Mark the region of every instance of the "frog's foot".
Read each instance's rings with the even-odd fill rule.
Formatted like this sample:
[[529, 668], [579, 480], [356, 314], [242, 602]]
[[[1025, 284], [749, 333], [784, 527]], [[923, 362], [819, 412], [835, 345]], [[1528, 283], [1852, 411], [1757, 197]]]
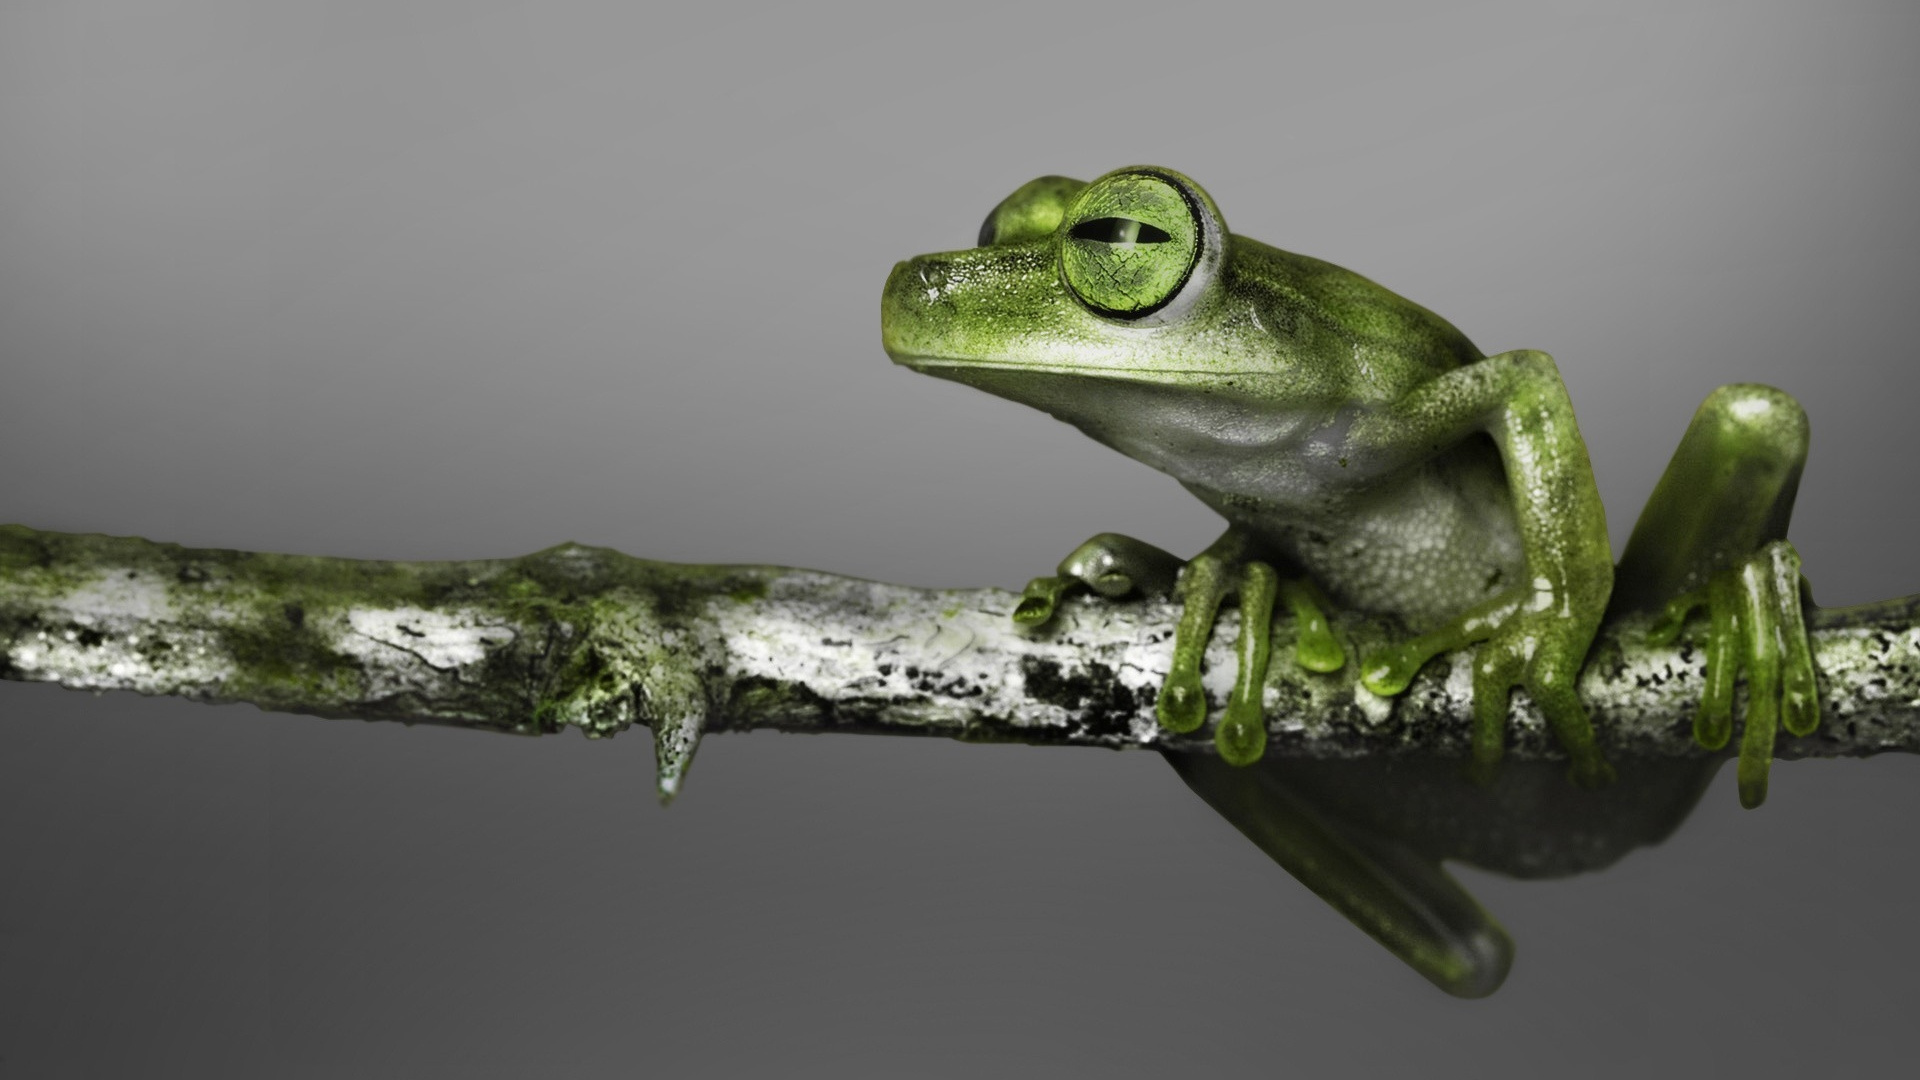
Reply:
[[1266, 735], [1261, 697], [1270, 654], [1272, 612], [1276, 599], [1285, 601], [1296, 622], [1296, 661], [1309, 671], [1332, 672], [1345, 665], [1345, 653], [1326, 616], [1327, 601], [1309, 581], [1280, 579], [1272, 565], [1247, 558], [1248, 539], [1233, 529], [1184, 567], [1177, 557], [1143, 541], [1111, 532], [1090, 538], [1062, 560], [1055, 574], [1032, 579], [1011, 616], [1020, 625], [1039, 626], [1051, 620], [1061, 598], [1082, 587], [1109, 598], [1176, 595], [1182, 600], [1182, 615], [1176, 631], [1173, 664], [1155, 704], [1161, 726], [1180, 734], [1196, 730], [1205, 722], [1208, 706], [1200, 678], [1200, 664], [1222, 601], [1237, 595], [1243, 615], [1235, 685], [1215, 740], [1223, 757], [1236, 764], [1252, 763], [1263, 755]]
[[1284, 599], [1296, 618], [1296, 658], [1304, 668], [1324, 672], [1338, 670], [1345, 662], [1344, 650], [1330, 629], [1318, 591], [1305, 581], [1282, 581], [1271, 564], [1247, 557], [1247, 540], [1232, 530], [1181, 569], [1175, 593], [1183, 601], [1170, 670], [1156, 702], [1156, 716], [1166, 730], [1183, 733], [1198, 729], [1206, 719], [1208, 707], [1199, 668], [1222, 601], [1235, 594], [1242, 612], [1235, 681], [1214, 738], [1222, 759], [1233, 765], [1248, 765], [1262, 757], [1267, 737], [1262, 696], [1270, 656], [1273, 609], [1276, 599]]
[[1372, 652], [1362, 661], [1361, 682], [1371, 692], [1389, 697], [1404, 692], [1423, 665], [1436, 656], [1478, 643], [1473, 663], [1473, 720], [1469, 776], [1478, 783], [1489, 783], [1502, 757], [1512, 688], [1525, 688], [1571, 759], [1570, 778], [1579, 786], [1593, 788], [1612, 783], [1616, 773], [1598, 749], [1591, 722], [1578, 695], [1577, 679], [1598, 620], [1570, 616], [1557, 604], [1543, 607], [1533, 592], [1514, 592], [1477, 607], [1442, 628]]
[[1059, 565], [1054, 575], [1035, 578], [1028, 584], [1012, 615], [1016, 623], [1035, 627], [1050, 621], [1061, 597], [1082, 586], [1110, 599], [1135, 594], [1164, 597], [1172, 592], [1182, 563], [1177, 557], [1153, 545], [1118, 533], [1101, 533], [1078, 545]]
[[1278, 591], [1278, 575], [1269, 563], [1244, 558], [1244, 544], [1230, 533], [1184, 566], [1175, 589], [1183, 608], [1176, 630], [1172, 664], [1156, 701], [1156, 715], [1162, 727], [1177, 734], [1197, 730], [1206, 720], [1208, 706], [1200, 675], [1200, 663], [1222, 602], [1231, 593], [1237, 594], [1242, 612], [1241, 629], [1236, 648], [1238, 666], [1226, 711], [1215, 732], [1215, 742], [1222, 759], [1240, 766], [1260, 760], [1266, 740], [1262, 694], [1270, 652], [1272, 608]]
[[1708, 609], [1709, 625], [1706, 653], [1706, 686], [1694, 723], [1695, 740], [1706, 749], [1720, 749], [1729, 742], [1732, 730], [1734, 685], [1742, 666], [1748, 673], [1748, 701], [1737, 770], [1739, 794], [1743, 806], [1754, 809], [1765, 800], [1777, 726], [1796, 736], [1810, 735], [1818, 726], [1819, 712], [1810, 644], [1803, 619], [1799, 557], [1790, 542], [1776, 539], [1739, 564], [1711, 575], [1706, 586], [1672, 600], [1648, 636], [1651, 644], [1668, 644], [1678, 639], [1689, 614], [1703, 605]]

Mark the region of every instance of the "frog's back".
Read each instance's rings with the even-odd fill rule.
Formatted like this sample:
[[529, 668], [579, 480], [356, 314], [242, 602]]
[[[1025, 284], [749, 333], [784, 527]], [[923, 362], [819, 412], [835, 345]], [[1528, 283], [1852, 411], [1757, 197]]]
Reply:
[[1371, 383], [1372, 395], [1364, 385], [1353, 388], [1361, 398], [1392, 399], [1432, 377], [1484, 357], [1464, 334], [1441, 316], [1357, 273], [1325, 261], [1289, 252], [1237, 235], [1230, 235], [1223, 285], [1228, 293], [1280, 323], [1269, 331], [1298, 341], [1302, 350], [1331, 355], [1334, 345], [1348, 357], [1361, 384]]

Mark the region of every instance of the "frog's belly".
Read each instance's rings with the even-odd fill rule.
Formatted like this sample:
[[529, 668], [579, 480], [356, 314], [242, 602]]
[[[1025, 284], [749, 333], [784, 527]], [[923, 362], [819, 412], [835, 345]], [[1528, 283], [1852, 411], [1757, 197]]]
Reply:
[[1347, 609], [1396, 616], [1417, 632], [1440, 626], [1474, 605], [1510, 591], [1525, 582], [1525, 561], [1503, 469], [1491, 444], [1474, 441], [1358, 493], [1326, 493], [1311, 499], [1276, 498], [1255, 492], [1224, 492], [1189, 482], [1187, 487], [1230, 521], [1252, 533], [1273, 552], [1297, 564], [1338, 603]]

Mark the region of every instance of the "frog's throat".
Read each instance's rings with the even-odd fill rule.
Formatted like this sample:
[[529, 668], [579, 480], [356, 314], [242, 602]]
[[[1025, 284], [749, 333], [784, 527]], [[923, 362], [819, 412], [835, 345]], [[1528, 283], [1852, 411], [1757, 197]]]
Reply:
[[1297, 403], [1275, 390], [1273, 373], [1240, 377], [1223, 373], [998, 363], [967, 362], [915, 367], [1037, 409], [1076, 427], [1094, 439], [1175, 478], [1235, 491], [1243, 484], [1229, 478], [1246, 471], [1248, 462], [1300, 451], [1299, 440], [1314, 433], [1335, 438], [1341, 433], [1337, 411]]

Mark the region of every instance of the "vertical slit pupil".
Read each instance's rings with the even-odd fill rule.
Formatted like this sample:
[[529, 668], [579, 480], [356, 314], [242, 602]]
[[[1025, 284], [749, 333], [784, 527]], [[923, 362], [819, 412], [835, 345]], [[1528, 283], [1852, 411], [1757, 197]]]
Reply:
[[1171, 236], [1163, 230], [1150, 224], [1125, 217], [1106, 217], [1082, 222], [1074, 226], [1069, 232], [1073, 238], [1110, 244], [1165, 243], [1171, 241]]

